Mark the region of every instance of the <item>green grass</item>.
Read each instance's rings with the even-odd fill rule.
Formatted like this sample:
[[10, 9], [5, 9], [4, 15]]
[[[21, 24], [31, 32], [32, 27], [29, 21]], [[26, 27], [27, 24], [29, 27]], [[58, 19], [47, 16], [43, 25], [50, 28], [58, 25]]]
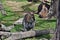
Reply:
[[[24, 12], [13, 12], [10, 7], [5, 4], [5, 1], [2, 0], [3, 5], [6, 12], [7, 12], [7, 16], [3, 16], [0, 12], [0, 21], [7, 26], [12, 25], [15, 21], [16, 20], [23, 17], [22, 13], [24, 13], [26, 11], [36, 11], [38, 6], [39, 5], [35, 5], [40, 3], [28, 4], [28, 2], [26, 2], [26, 4], [24, 0], [12, 0], [14, 1], [18, 1], [16, 2], [20, 1], [23, 1], [23, 4], [20, 5], [22, 5], [21, 8], [23, 8]], [[36, 24], [34, 28], [35, 30], [39, 30], [50, 29], [48, 28], [52, 29], [55, 29], [56, 25], [56, 19], [46, 20], [39, 18], [38, 15], [35, 14]], [[48, 34], [46, 35], [42, 35], [39, 37], [28, 38], [25, 40], [39, 40], [41, 38], [45, 38], [43, 37], [50, 39], [50, 35]], [[19, 31], [24, 27], [21, 25], [16, 25], [15, 28], [12, 29], [11, 32], [15, 32]], [[14, 21], [11, 21], [12, 20]]]
[[36, 23], [36, 29], [41, 29], [39, 30], [45, 29], [49, 29], [50, 28], [55, 29], [56, 25], [54, 24], [56, 24], [56, 20], [55, 19], [49, 20], [45, 20], [38, 17], [38, 15], [35, 15]]

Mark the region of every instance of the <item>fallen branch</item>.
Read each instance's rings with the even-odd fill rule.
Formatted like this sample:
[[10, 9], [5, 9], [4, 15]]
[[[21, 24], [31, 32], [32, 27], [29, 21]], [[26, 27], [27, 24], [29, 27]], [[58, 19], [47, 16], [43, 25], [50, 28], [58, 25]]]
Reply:
[[49, 34], [51, 32], [48, 30], [34, 30], [36, 31], [32, 31], [22, 32], [17, 32], [13, 33], [7, 32], [1, 32], [0, 30], [0, 35], [7, 36], [11, 36], [5, 40], [14, 40], [24, 38], [25, 38], [29, 37], [27, 38], [31, 37], [38, 36], [46, 34]]
[[7, 32], [6, 32], [0, 31], [0, 35], [7, 37], [8, 37], [13, 33]]
[[13, 27], [14, 29], [14, 25], [13, 25], [6, 27], [5, 25], [1, 24], [1, 28], [7, 31], [10, 31]]
[[3, 15], [6, 15], [6, 11], [5, 11], [3, 6], [1, 2], [0, 3], [0, 10]]

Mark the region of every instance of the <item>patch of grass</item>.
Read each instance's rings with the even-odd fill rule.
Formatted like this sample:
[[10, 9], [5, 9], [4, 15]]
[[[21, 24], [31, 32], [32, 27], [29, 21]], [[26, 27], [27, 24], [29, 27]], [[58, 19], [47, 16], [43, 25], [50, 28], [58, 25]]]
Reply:
[[54, 29], [55, 29], [56, 25], [56, 20], [55, 19], [51, 20], [46, 20], [39, 18], [38, 19], [38, 15], [35, 15], [36, 23], [35, 29], [39, 30], [48, 29], [50, 28], [51, 30], [51, 28]]
[[23, 30], [23, 26], [21, 25], [16, 25], [15, 28], [12, 29], [11, 32], [17, 32], [21, 31], [22, 28]]

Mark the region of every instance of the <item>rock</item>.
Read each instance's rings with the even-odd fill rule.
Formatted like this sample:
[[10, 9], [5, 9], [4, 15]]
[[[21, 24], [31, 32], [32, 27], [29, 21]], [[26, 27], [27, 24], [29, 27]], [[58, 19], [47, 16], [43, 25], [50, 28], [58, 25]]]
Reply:
[[18, 20], [13, 23], [15, 24], [22, 24], [23, 18], [22, 18], [18, 19]]

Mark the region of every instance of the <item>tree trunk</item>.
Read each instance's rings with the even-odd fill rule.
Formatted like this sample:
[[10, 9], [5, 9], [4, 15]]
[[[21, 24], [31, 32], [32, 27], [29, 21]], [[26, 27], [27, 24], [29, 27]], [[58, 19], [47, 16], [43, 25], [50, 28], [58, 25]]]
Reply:
[[60, 0], [57, 0], [56, 3], [56, 8], [57, 18], [57, 22], [56, 33], [55, 32], [56, 36], [54, 40], [60, 40], [60, 5], [59, 7], [60, 3]]
[[48, 18], [49, 19], [53, 17], [54, 16], [56, 16], [56, 1], [58, 0], [51, 0], [51, 5], [47, 16]]

